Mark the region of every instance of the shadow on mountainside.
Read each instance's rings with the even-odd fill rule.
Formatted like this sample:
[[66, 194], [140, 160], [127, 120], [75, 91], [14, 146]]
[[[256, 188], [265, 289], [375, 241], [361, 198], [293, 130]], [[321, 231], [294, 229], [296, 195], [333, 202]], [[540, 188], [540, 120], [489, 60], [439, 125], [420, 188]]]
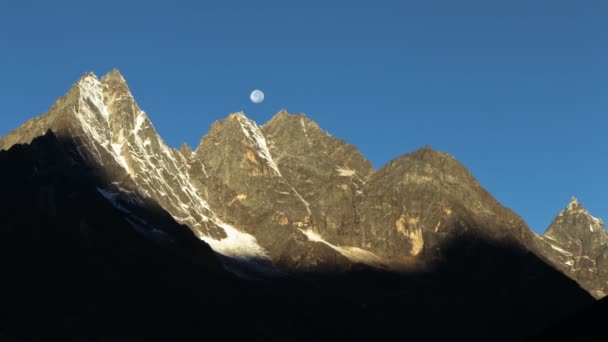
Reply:
[[272, 279], [239, 279], [225, 271], [212, 251], [186, 227], [177, 223], [157, 205], [117, 197], [108, 190], [112, 187], [101, 173], [86, 166], [73, 141], [59, 141], [51, 132], [27, 145], [17, 145], [0, 154], [0, 338], [7, 340], [33, 340], [57, 338], [67, 341], [199, 340], [237, 337], [267, 340], [287, 339], [298, 341], [348, 340], [356, 341], [400, 339], [434, 341], [454, 340], [479, 341], [516, 341], [533, 334], [593, 303], [593, 299], [574, 282], [544, 263], [534, 255], [513, 244], [494, 242], [462, 234], [441, 248], [441, 256], [428, 270], [401, 274], [379, 271], [359, 264], [347, 273], [303, 273]]
[[528, 342], [542, 342], [565, 341], [590, 342], [603, 342], [608, 341], [608, 329], [606, 329], [606, 319], [608, 316], [608, 297], [598, 301], [584, 311], [569, 315], [568, 317], [550, 325], [540, 333], [526, 340]]

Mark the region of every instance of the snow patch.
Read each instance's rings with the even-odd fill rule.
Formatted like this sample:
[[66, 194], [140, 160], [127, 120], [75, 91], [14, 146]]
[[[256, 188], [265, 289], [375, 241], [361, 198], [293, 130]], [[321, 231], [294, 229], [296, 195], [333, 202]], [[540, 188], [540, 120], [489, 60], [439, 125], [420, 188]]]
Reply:
[[573, 254], [561, 248], [550, 243], [548, 243], [551, 248], [559, 252], [564, 255], [571, 257]]
[[130, 169], [126, 160], [122, 154], [122, 149], [123, 145], [121, 144], [111, 144], [112, 149], [114, 153], [114, 156], [118, 163], [126, 170], [129, 175], [133, 175]]
[[266, 163], [275, 171], [277, 175], [282, 176], [270, 153], [268, 149], [266, 140], [262, 134], [260, 130], [258, 125], [254, 122], [245, 117], [243, 113], [237, 113], [236, 117], [240, 125], [243, 132], [251, 144], [255, 146], [258, 154], [262, 159], [266, 160]]
[[122, 206], [118, 201], [118, 199], [119, 195], [111, 192], [107, 190], [100, 188], [96, 188], [98, 192], [116, 208], [124, 212], [129, 213], [130, 213], [130, 211]]
[[312, 146], [311, 142], [307, 133], [307, 132], [304, 120], [303, 118], [300, 118], [300, 123], [302, 128], [308, 144], [310, 146]]
[[144, 112], [140, 112], [136, 119], [135, 125], [133, 130], [133, 134], [137, 134], [142, 127], [143, 123], [145, 122], [146, 116]]
[[257, 242], [256, 237], [240, 231], [226, 223], [220, 222], [215, 223], [226, 232], [227, 237], [221, 240], [214, 239], [208, 236], [200, 236], [200, 239], [206, 242], [216, 252], [225, 256], [237, 259], [249, 259], [270, 261], [270, 258], [267, 253]]
[[78, 87], [80, 91], [80, 95], [82, 99], [87, 99], [99, 110], [102, 117], [107, 123], [109, 119], [109, 113], [106, 107], [103, 102], [103, 95], [101, 82], [97, 78], [93, 73], [89, 73], [82, 78], [78, 83]]
[[354, 262], [363, 263], [371, 265], [382, 265], [383, 259], [376, 255], [368, 251], [355, 247], [347, 246], [343, 247], [332, 244], [323, 239], [319, 234], [309, 229], [305, 230], [298, 228], [301, 232], [305, 234], [310, 241], [322, 243], [326, 245], [335, 250], [350, 260]]
[[339, 167], [337, 167], [336, 170], [337, 171], [339, 176], [344, 177], [350, 177], [354, 175], [355, 175], [356, 172], [353, 170], [345, 168]]

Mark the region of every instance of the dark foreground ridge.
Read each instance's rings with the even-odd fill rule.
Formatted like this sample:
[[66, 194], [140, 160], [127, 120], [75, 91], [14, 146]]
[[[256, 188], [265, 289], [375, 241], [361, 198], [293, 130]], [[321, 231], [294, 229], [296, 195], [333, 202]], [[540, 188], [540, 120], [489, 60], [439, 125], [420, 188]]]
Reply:
[[145, 340], [199, 341], [242, 337], [257, 340], [333, 341], [338, 340], [363, 341], [393, 339], [435, 341], [517, 341], [533, 335], [581, 310], [588, 309], [595, 300], [574, 282], [519, 245], [468, 234], [454, 236], [439, 247], [442, 256], [425, 270], [399, 273], [382, 271], [356, 263], [348, 271], [337, 273], [296, 272], [280, 277], [254, 279], [238, 278], [224, 269], [210, 248], [187, 227], [179, 224], [155, 202], [134, 196], [123, 197], [112, 189], [111, 177], [83, 159], [74, 142], [50, 132], [28, 144], [20, 144], [0, 153], [0, 268], [3, 272], [0, 287], [0, 336], [4, 340], [122, 341]]
[[589, 308], [551, 325], [542, 332], [528, 339], [527, 342], [542, 342], [565, 341], [596, 342], [601, 342], [608, 341], [608, 331], [605, 324], [608, 313], [608, 298], [605, 298], [595, 303]]

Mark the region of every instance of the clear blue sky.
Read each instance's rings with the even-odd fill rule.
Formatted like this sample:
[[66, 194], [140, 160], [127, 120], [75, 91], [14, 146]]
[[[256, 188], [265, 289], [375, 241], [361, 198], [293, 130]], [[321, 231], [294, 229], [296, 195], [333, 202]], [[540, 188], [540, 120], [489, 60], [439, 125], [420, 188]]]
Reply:
[[[304, 112], [327, 131], [356, 145], [377, 168], [398, 156], [427, 144], [452, 154], [465, 165], [499, 201], [518, 212], [536, 232], [543, 231], [574, 194], [596, 216], [608, 220], [608, 0], [411, 1], [167, 1], [163, 3], [151, 1], [49, 1], [3, 0], [0, 4], [0, 136], [31, 117], [45, 112], [86, 70], [102, 75], [117, 66], [125, 76], [138, 102], [170, 145], [178, 146], [183, 140], [194, 146], [213, 121], [224, 118], [228, 113], [242, 110], [261, 125], [282, 107], [292, 112]], [[256, 106], [247, 97], [255, 87], [266, 91], [266, 102]]]

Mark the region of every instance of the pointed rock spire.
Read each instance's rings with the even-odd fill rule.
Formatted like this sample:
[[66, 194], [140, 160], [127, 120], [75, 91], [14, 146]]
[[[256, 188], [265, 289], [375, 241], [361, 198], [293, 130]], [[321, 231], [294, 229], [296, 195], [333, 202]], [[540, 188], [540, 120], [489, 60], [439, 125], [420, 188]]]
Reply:
[[183, 142], [180, 147], [180, 152], [184, 157], [188, 158], [192, 156], [193, 152], [193, 151], [189, 145], [185, 142]]
[[581, 234], [589, 234], [589, 233], [605, 231], [603, 221], [592, 216], [575, 197], [572, 197], [567, 207], [558, 214], [544, 235], [553, 237], [578, 236]]
[[601, 220], [592, 216], [575, 197], [572, 197], [566, 208], [560, 212], [540, 239], [541, 243], [539, 247], [544, 255], [554, 264], [569, 276], [576, 280], [596, 297], [604, 297], [608, 292], [608, 287], [605, 276], [596, 277], [597, 274], [602, 274], [601, 269], [608, 257], [608, 232]]
[[566, 210], [577, 210], [584, 209], [576, 197], [572, 196], [570, 201], [567, 207], [566, 206]]
[[101, 78], [101, 84], [103, 85], [106, 95], [109, 99], [114, 100], [118, 99], [125, 98], [133, 100], [133, 97], [126, 81], [118, 69], [114, 69], [108, 73]]
[[[261, 167], [261, 171], [280, 176], [281, 174], [269, 151], [266, 140], [259, 126], [252, 120], [246, 117], [242, 111], [228, 115], [227, 119], [214, 122], [208, 134], [203, 137], [196, 150], [195, 153], [204, 160], [210, 149], [215, 149], [216, 142], [226, 148], [239, 150], [243, 148], [247, 150], [248, 159], [257, 167]], [[218, 160], [223, 163], [226, 159]], [[214, 141], [212, 146], [210, 141]], [[244, 145], [240, 144], [245, 141]], [[232, 153], [237, 153], [233, 150]]]

